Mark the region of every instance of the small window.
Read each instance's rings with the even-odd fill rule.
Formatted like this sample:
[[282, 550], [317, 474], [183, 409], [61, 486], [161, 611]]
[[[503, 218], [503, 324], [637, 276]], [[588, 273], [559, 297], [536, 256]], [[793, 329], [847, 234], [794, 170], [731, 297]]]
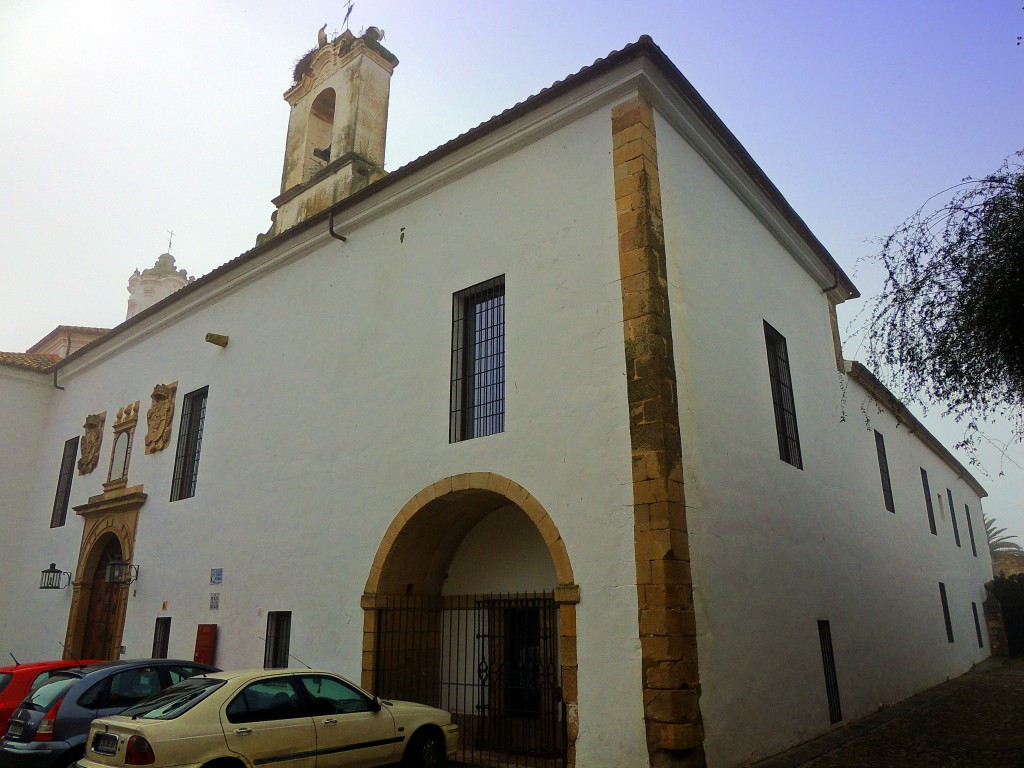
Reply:
[[945, 585], [940, 582], [939, 585], [940, 596], [944, 619], [947, 638], [948, 643], [954, 643], [954, 638]]
[[79, 436], [75, 437], [65, 441], [51, 519], [50, 528], [60, 527], [65, 525], [70, 496], [72, 481], [79, 443]]
[[977, 604], [972, 601], [972, 610], [974, 622], [976, 630], [977, 640], [979, 648], [984, 648], [984, 645], [982, 631]]
[[226, 707], [226, 718], [233, 724], [255, 722], [263, 722], [296, 718], [302, 715], [298, 693], [292, 683], [292, 677], [278, 677], [250, 683]]
[[928, 519], [930, 530], [932, 534], [937, 536], [937, 531], [934, 513], [933, 503], [931, 499], [927, 473], [925, 468], [920, 469]]
[[133, 438], [133, 430], [126, 430], [116, 433], [114, 444], [111, 455], [111, 461], [108, 473], [108, 482], [125, 479], [127, 475]]
[[947, 488], [947, 495], [951, 519], [956, 547], [962, 547], [961, 542], [952, 494], [950, 489]]
[[834, 724], [842, 720], [842, 715], [835, 661], [829, 621], [825, 620], [818, 620], [818, 626], [819, 638], [822, 656], [828, 704], [829, 708], [830, 723]]
[[885, 446], [883, 435], [876, 430], [874, 432], [878, 464], [885, 508], [889, 511], [895, 513], [890, 474], [888, 466]]
[[972, 521], [971, 513], [968, 505], [965, 504], [965, 515], [968, 527], [969, 537], [971, 543], [972, 553], [974, 557], [977, 557], [977, 550]]
[[784, 461], [798, 468], [803, 469], [795, 408], [795, 404], [786, 339], [765, 321], [764, 326], [768, 363], [780, 458]]
[[264, 666], [266, 668], [284, 668], [288, 667], [289, 656], [291, 611], [273, 611], [268, 613]]
[[208, 386], [184, 395], [181, 415], [179, 437], [172, 481], [170, 502], [195, 496], [207, 400]]
[[156, 617], [153, 646], [152, 658], [159, 659], [166, 659], [168, 656], [169, 636], [171, 624], [171, 617]]
[[504, 275], [457, 292], [453, 297], [452, 363], [450, 413], [450, 443], [503, 432], [505, 411], [505, 319], [504, 312], [505, 292]]

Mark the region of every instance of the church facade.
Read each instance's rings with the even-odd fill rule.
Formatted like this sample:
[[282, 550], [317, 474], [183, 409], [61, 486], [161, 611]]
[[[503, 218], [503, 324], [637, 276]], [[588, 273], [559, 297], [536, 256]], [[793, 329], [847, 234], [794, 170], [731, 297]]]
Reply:
[[982, 486], [862, 365], [842, 359], [834, 306], [859, 295], [854, 285], [712, 110], [648, 37], [630, 45], [390, 174], [382, 173], [389, 79], [397, 62], [372, 30], [323, 42], [295, 71], [283, 182], [274, 223], [256, 247], [182, 288], [64, 359], [0, 355], [0, 493], [6, 590], [0, 591], [0, 646], [25, 658], [90, 657], [202, 656], [223, 667], [312, 665], [334, 669], [383, 695], [448, 707], [461, 724], [467, 762], [562, 766], [742, 765], [966, 671], [989, 654], [981, 606], [992, 571], [981, 518]]

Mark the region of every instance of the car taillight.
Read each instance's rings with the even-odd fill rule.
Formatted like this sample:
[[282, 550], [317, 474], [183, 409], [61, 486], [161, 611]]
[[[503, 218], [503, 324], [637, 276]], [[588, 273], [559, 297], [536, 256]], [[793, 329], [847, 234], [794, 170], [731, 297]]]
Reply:
[[126, 747], [125, 758], [126, 765], [149, 765], [155, 763], [155, 756], [151, 746], [147, 740], [141, 736], [133, 735], [129, 740]]
[[46, 713], [37, 728], [33, 741], [52, 741], [54, 738], [54, 729], [55, 721], [62, 699], [60, 697], [51, 707]]

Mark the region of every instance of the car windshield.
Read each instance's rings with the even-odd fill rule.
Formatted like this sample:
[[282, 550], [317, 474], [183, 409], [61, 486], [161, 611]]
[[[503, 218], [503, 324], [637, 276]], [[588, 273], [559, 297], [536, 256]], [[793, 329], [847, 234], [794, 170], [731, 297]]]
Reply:
[[79, 679], [77, 676], [62, 674], [53, 676], [28, 696], [21, 705], [27, 709], [39, 711], [47, 711], [57, 699], [61, 697], [71, 685]]
[[164, 690], [125, 710], [122, 715], [134, 718], [157, 719], [167, 720], [175, 718], [187, 711], [225, 682], [214, 678], [189, 678]]
[[7, 686], [11, 679], [12, 679], [13, 675], [6, 673], [0, 673], [0, 693]]

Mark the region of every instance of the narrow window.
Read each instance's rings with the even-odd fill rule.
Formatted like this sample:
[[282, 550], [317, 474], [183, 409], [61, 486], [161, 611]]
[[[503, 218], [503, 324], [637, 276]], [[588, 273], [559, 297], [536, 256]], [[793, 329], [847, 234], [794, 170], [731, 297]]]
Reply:
[[978, 644], [978, 648], [984, 648], [983, 638], [977, 605], [975, 602], [972, 602], [972, 610]]
[[51, 529], [65, 525], [75, 464], [80, 437], [75, 437], [65, 441], [50, 525]]
[[827, 697], [829, 709], [830, 723], [834, 724], [841, 721], [842, 717], [837, 676], [829, 621], [820, 619], [817, 623], [824, 670]]
[[802, 458], [799, 440], [791, 375], [786, 339], [765, 321], [764, 328], [771, 387], [773, 401], [780, 458], [798, 468], [802, 469]]
[[921, 468], [921, 475], [929, 525], [931, 533], [937, 536], [937, 531], [932, 500], [931, 499], [927, 473], [925, 469]]
[[505, 323], [504, 310], [505, 296], [504, 275], [453, 294], [452, 366], [450, 420], [450, 443], [502, 432], [504, 431], [505, 400]]
[[891, 482], [883, 435], [876, 430], [874, 432], [881, 484], [885, 507], [889, 511], [895, 513]]
[[977, 557], [977, 550], [973, 528], [972, 520], [969, 506], [965, 504], [965, 514], [967, 522], [973, 557]]
[[287, 668], [289, 659], [291, 611], [270, 611], [268, 615], [264, 664], [264, 668]]
[[950, 489], [947, 488], [947, 496], [954, 535], [955, 543], [957, 547], [962, 547], [961, 542], [952, 494]]
[[208, 391], [208, 386], [187, 394], [184, 398], [180, 422], [179, 437], [172, 480], [170, 502], [191, 497], [195, 495]]
[[949, 643], [954, 643], [954, 639], [949, 610], [945, 585], [940, 582], [939, 585], [939, 589], [946, 631], [947, 639]]
[[168, 657], [169, 638], [171, 623], [171, 617], [156, 617], [154, 636], [152, 658], [157, 659], [164, 659]]

